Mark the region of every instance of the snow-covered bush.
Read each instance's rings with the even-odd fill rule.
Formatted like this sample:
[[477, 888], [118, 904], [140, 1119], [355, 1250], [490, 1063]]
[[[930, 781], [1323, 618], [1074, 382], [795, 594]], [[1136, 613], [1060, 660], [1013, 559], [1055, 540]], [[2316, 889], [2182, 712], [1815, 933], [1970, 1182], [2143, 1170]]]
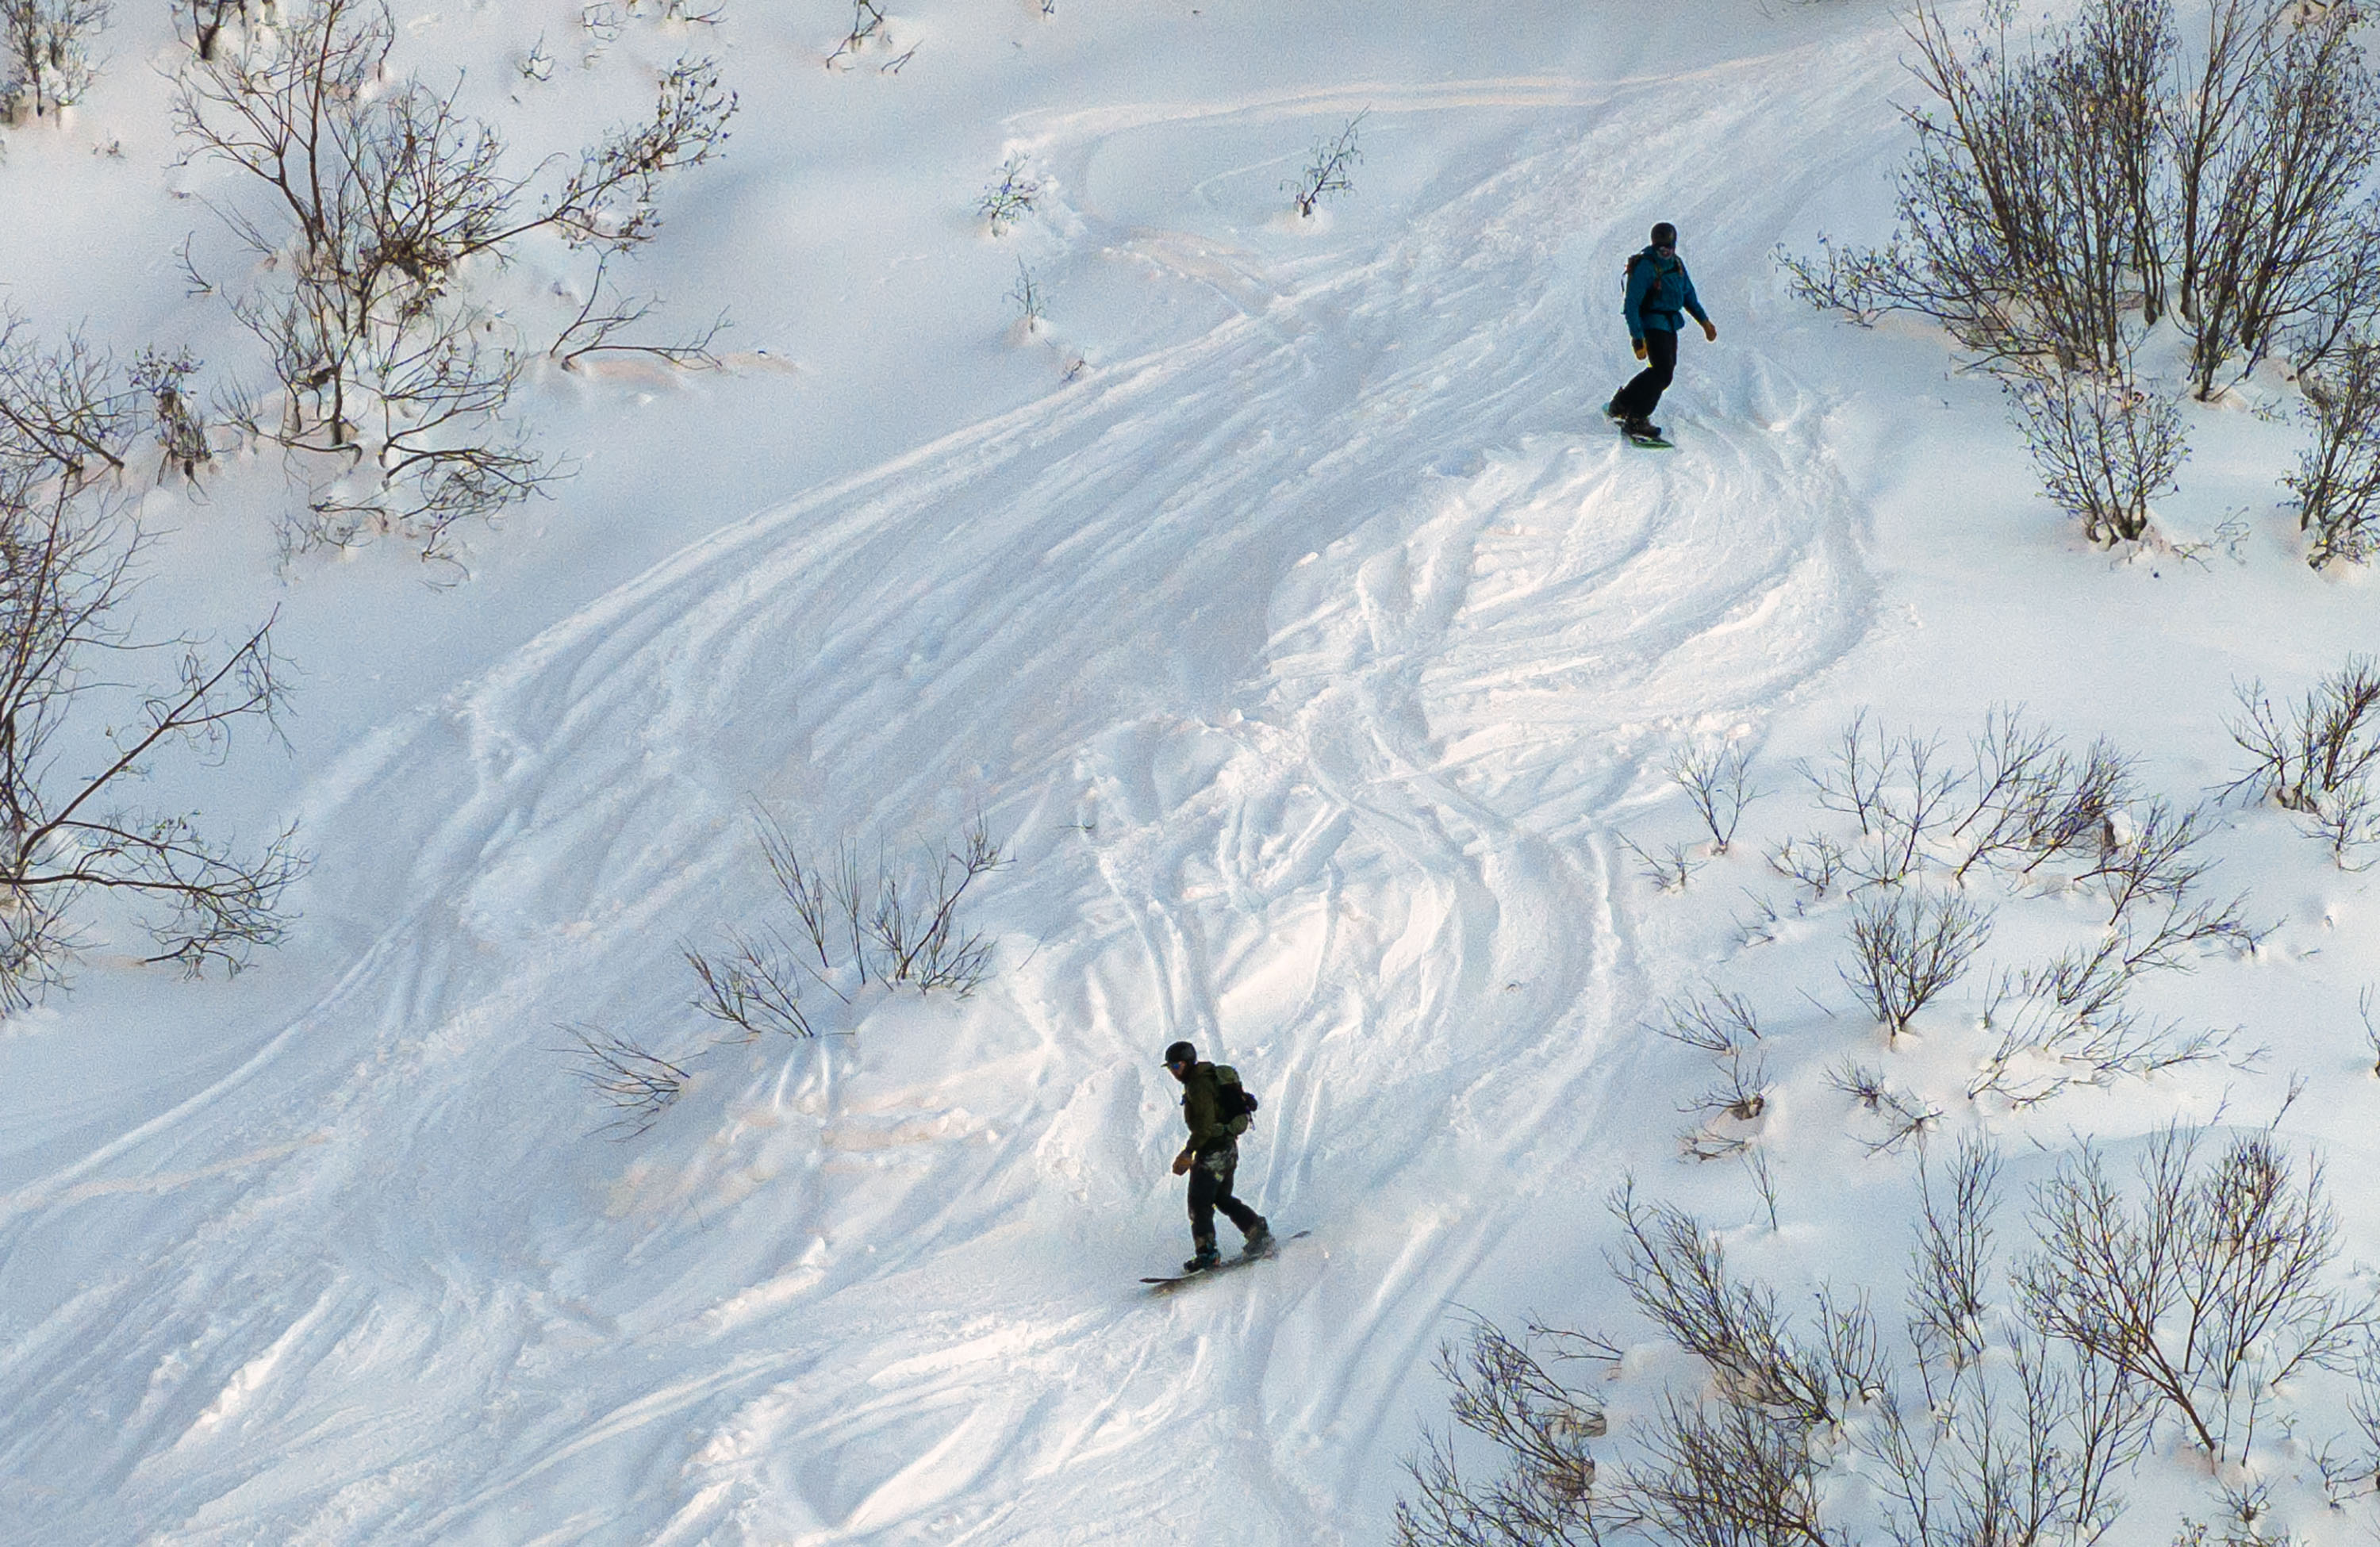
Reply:
[[1697, 745], [1682, 749], [1670, 762], [1670, 776], [1686, 790], [1712, 838], [1712, 854], [1727, 854], [1744, 809], [1760, 796], [1749, 781], [1749, 754], [1739, 745]]
[[806, 855], [778, 822], [762, 813], [755, 818], [759, 847], [783, 909], [758, 935], [731, 931], [724, 952], [683, 951], [699, 986], [695, 1003], [704, 1013], [750, 1038], [770, 1032], [808, 1038], [815, 1030], [800, 1002], [804, 978], [847, 1003], [855, 991], [871, 982], [966, 996], [991, 976], [991, 941], [961, 926], [962, 903], [973, 885], [1006, 861], [979, 817], [950, 847], [906, 864], [880, 847], [872, 863], [864, 861], [857, 845], [844, 842], [827, 861]]
[[[113, 485], [144, 421], [144, 396], [79, 339], [48, 350], [36, 347], [18, 320], [0, 312], [0, 1007], [21, 1008], [63, 978], [86, 904], [100, 894], [148, 906], [157, 956], [197, 973], [211, 963], [237, 969], [253, 948], [280, 939], [280, 895], [303, 869], [288, 832], [247, 853], [202, 834], [191, 814], [148, 814], [121, 805], [134, 785], [157, 777], [157, 761], [178, 747], [202, 758], [219, 752], [238, 721], [271, 720], [282, 698], [267, 622], [225, 652], [209, 652], [197, 639], [138, 640], [123, 615], [135, 585], [144, 536]], [[179, 660], [176, 681], [138, 689], [110, 713], [94, 700], [123, 689], [131, 664], [161, 647]], [[114, 726], [96, 746], [83, 739], [109, 719]]]
[[155, 440], [163, 455], [160, 477], [168, 469], [178, 469], [185, 480], [195, 484], [200, 468], [213, 459], [205, 415], [188, 396], [188, 384], [201, 364], [186, 350], [171, 354], [145, 348], [136, 358], [129, 374], [129, 386], [148, 398], [153, 419]]
[[2178, 308], [2192, 335], [2192, 372], [2198, 396], [2207, 398], [2286, 346], [2302, 368], [2325, 357], [2380, 304], [2380, 206], [2363, 188], [2363, 174], [2380, 145], [2380, 80], [2366, 63], [2348, 6], [2311, 13], [2293, 0], [2217, 0], [2209, 21], [2207, 53], [2192, 63], [2199, 73], [2166, 109], [2173, 163]]
[[2329, 359], [2301, 376], [2306, 413], [2314, 430], [2313, 442], [2301, 457], [2299, 470], [2285, 481], [2300, 501], [2300, 528], [2310, 535], [2309, 565], [2318, 569], [2336, 560], [2362, 562], [2380, 550], [2380, 345], [2358, 338], [2343, 347]]
[[2024, 1315], [2038, 1330], [2076, 1350], [2109, 1387], [2129, 1388], [2168, 1411], [2216, 1465], [2249, 1463], [2292, 1378], [2313, 1369], [2349, 1371], [2361, 1344], [2380, 1327], [2380, 1301], [2342, 1292], [2330, 1285], [2338, 1228], [2318, 1163], [2300, 1169], [2268, 1131], [2236, 1135], [2210, 1163], [2201, 1159], [2204, 1132], [2176, 1124], [2153, 1138], [2139, 1162], [2137, 1204], [2090, 1145], [2066, 1163], [2037, 1196], [2034, 1228], [2040, 1250], [2020, 1268], [2016, 1282]]
[[237, 30], [249, 18], [251, 0], [188, 0], [186, 18], [177, 6], [176, 22], [188, 28], [188, 40], [197, 56], [202, 60], [214, 60], [218, 49], [227, 43], [226, 32], [237, 35]]
[[845, 34], [827, 56], [825, 62], [828, 68], [833, 69], [840, 61], [855, 58], [872, 41], [890, 44], [888, 21], [880, 0], [852, 0], [852, 21]]
[[2362, 847], [2380, 843], [2380, 795], [2373, 786], [2380, 778], [2380, 659], [2352, 655], [2338, 672], [2322, 678], [2296, 706], [2276, 706], [2259, 682], [2239, 689], [2243, 717], [2228, 725], [2234, 740], [2252, 758], [2251, 767], [2228, 787], [2249, 790], [2308, 819], [2343, 866]]
[[1046, 296], [1029, 267], [1020, 259], [1017, 265], [1018, 277], [1008, 297], [1017, 307], [1019, 324], [1027, 335], [1039, 331], [1046, 316]]
[[689, 1078], [686, 1069], [649, 1051], [632, 1039], [614, 1033], [581, 1029], [572, 1032], [577, 1044], [577, 1076], [613, 1115], [600, 1129], [623, 1139], [645, 1133], [681, 1095]]
[[[2311, 1448], [2325, 1477], [2369, 1480], [2368, 1436], [2306, 1436], [2300, 1407], [2314, 1377], [2345, 1386], [2349, 1403], [2368, 1410], [2380, 1390], [2356, 1351], [2376, 1324], [2373, 1297], [2338, 1284], [2337, 1224], [2318, 1164], [2297, 1162], [2268, 1130], [2233, 1136], [2210, 1156], [2204, 1130], [2175, 1126], [2151, 1139], [2129, 1187], [2088, 1147], [2037, 1192], [2025, 1222], [2030, 1248], [2011, 1262], [1998, 1243], [1999, 1155], [1980, 1139], [1961, 1142], [1943, 1184], [1921, 1165], [1899, 1329], [1860, 1298], [1818, 1289], [1812, 1312], [1796, 1318], [1770, 1285], [1737, 1271], [1704, 1221], [1622, 1188], [1612, 1208], [1622, 1236], [1613, 1276], [1659, 1339], [1694, 1358], [1693, 1376], [1666, 1379], [1609, 1334], [1536, 1325], [1519, 1340], [1483, 1322], [1439, 1355], [1458, 1435], [1430, 1436], [1395, 1515], [1399, 1547], [1582, 1547], [1626, 1534], [1682, 1542], [2029, 1543], [2098, 1541], [2126, 1510], [2131, 1489], [2163, 1504], [2197, 1493], [2211, 1517], [2243, 1530], [2270, 1523], [2269, 1478], [2298, 1472]], [[2175, 1432], [2204, 1459], [2168, 1467], [2159, 1433]], [[1621, 1389], [1610, 1405], [1572, 1371], [1583, 1365]], [[1475, 1447], [1488, 1465], [1468, 1468], [1461, 1451]]]
[[[651, 118], [619, 129], [590, 149], [528, 210], [533, 180], [510, 176], [503, 136], [416, 79], [391, 75], [395, 21], [376, 0], [317, 0], [272, 38], [223, 48], [184, 75], [175, 110], [189, 154], [227, 162], [257, 179], [262, 209], [229, 211], [232, 231], [267, 263], [260, 286], [232, 298], [236, 314], [265, 346], [281, 389], [277, 421], [259, 430], [312, 465], [307, 511], [291, 524], [295, 545], [349, 545], [385, 532], [404, 536], [428, 558], [450, 558], [457, 523], [488, 518], [545, 488], [558, 473], [508, 411], [527, 350], [515, 327], [470, 299], [464, 271], [476, 257], [503, 258], [519, 241], [540, 232], [600, 260], [589, 298], [602, 295], [601, 260], [639, 247], [658, 231], [661, 179], [717, 154], [735, 104], [710, 60], [684, 58], [663, 75]], [[565, 328], [555, 348], [622, 347], [610, 335], [643, 313], [631, 302], [613, 306], [589, 344], [588, 311]]]
[[1352, 170], [1362, 159], [1356, 138], [1360, 124], [1368, 113], [1367, 109], [1348, 121], [1335, 137], [1327, 141], [1317, 141], [1311, 151], [1308, 164], [1296, 182], [1284, 184], [1301, 218], [1311, 217], [1324, 196], [1353, 191]]
[[1039, 183], [1028, 175], [1024, 157], [1014, 154], [1002, 164], [995, 181], [988, 186], [977, 204], [978, 213], [983, 217], [991, 234], [996, 236], [1032, 210], [1041, 191]]
[[2061, 509], [2082, 520], [2086, 540], [2107, 543], [2138, 541], [2147, 534], [2153, 500], [2175, 488], [2175, 476], [2187, 452], [2179, 408], [2174, 399], [2141, 384], [2126, 367], [2106, 376], [2090, 372], [2023, 371], [2002, 377], [2047, 497]]
[[[1929, 1099], [1854, 1054], [1829, 1069], [1825, 1082], [1853, 1099], [1870, 1148], [1891, 1149], [1930, 1129], [1951, 1100], [2030, 1107], [2081, 1084], [2102, 1085], [2216, 1058], [2228, 1043], [2229, 1032], [2148, 1013], [2134, 1001], [2143, 980], [2192, 969], [2207, 950], [2252, 947], [2244, 898], [2208, 894], [2208, 810], [2180, 807], [2139, 790], [2129, 758], [2102, 738], [2078, 748], [2010, 709], [1993, 712], [1958, 761], [1937, 737], [1885, 734], [1863, 713], [1841, 730], [1829, 755], [1800, 765], [1818, 813], [1831, 813], [1765, 849], [1766, 869], [1791, 884], [1791, 897], [1773, 900], [1747, 887], [1758, 915], [1738, 924], [1747, 941], [1768, 941], [1820, 920], [1837, 920], [1847, 946], [1833, 971], [1892, 1049], [1936, 1004], [1950, 1000], [1986, 950], [2000, 915], [2046, 923], [2073, 908], [2037, 907], [2044, 895], [2097, 899], [2103, 911], [2088, 934], [2042, 956], [1998, 964], [1970, 993], [1968, 1014], [1943, 1017], [1927, 1040], [1965, 1039], [1962, 1087]], [[1774, 1050], [1758, 1036], [1757, 1005], [1718, 990], [1673, 1004], [1662, 1034], [1709, 1054], [1723, 1078], [1687, 1108], [1702, 1119], [1680, 1137], [1683, 1152], [1700, 1160], [1748, 1153], [1757, 1145], [1757, 1124], [1727, 1110], [1770, 1087]], [[1664, 892], [1723, 856], [1694, 860], [1676, 844], [1665, 861], [1623, 838]]]
[[[1934, 0], [1919, 0], [1908, 18], [1915, 76], [1932, 101], [1911, 114], [1920, 131], [1918, 147], [1901, 178], [1899, 234], [1885, 249], [1836, 260], [1837, 273], [1867, 305], [1908, 309], [1941, 321], [1965, 348], [1988, 361], [2046, 360], [2058, 370], [2114, 369], [2125, 355], [2131, 277], [2161, 273], [2155, 210], [2160, 105], [2155, 94], [2172, 30], [2166, 0], [2094, 0], [2081, 18], [2026, 48], [2010, 36], [2010, 6], [1999, 9], [1993, 36], [1955, 32]], [[2158, 295], [2151, 286], [2147, 320], [2156, 320]]]
[[2184, 54], [2171, 0], [2095, 0], [2029, 42], [2012, 34], [2015, 6], [1987, 8], [1986, 32], [1954, 30], [1936, 0], [1919, 0], [1908, 18], [1914, 73], [1930, 101], [1912, 113], [1920, 142], [1901, 177], [1898, 232], [1877, 249], [1825, 248], [1819, 260], [1784, 259], [1800, 295], [1868, 321], [1881, 309], [1908, 310], [1939, 320], [1965, 348], [1983, 359], [2125, 377], [2134, 327], [2174, 312], [2192, 337], [2191, 376], [2203, 399], [2284, 349], [2302, 367], [2325, 357], [2380, 306], [2380, 206], [2359, 184], [2380, 137], [2380, 79], [2366, 66], [2346, 8], [2310, 13], [2293, 0], [2215, 0], [2202, 51]]
[[1913, 1016], [1962, 977], [1973, 955], [1990, 939], [1992, 912], [1959, 893], [1926, 895], [1893, 887], [1872, 895], [1856, 907], [1851, 925], [1854, 961], [1840, 975], [1890, 1038], [1906, 1031]]
[[6, 76], [0, 76], [0, 122], [52, 114], [79, 101], [94, 79], [95, 67], [90, 55], [91, 39], [105, 23], [111, 8], [110, 0], [0, 0], [0, 49], [5, 49]]

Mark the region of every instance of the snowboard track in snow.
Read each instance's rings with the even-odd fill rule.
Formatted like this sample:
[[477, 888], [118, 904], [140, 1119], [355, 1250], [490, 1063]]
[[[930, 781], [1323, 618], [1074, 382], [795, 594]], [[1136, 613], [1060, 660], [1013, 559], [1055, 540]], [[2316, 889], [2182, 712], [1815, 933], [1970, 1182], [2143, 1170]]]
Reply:
[[[1598, 1135], [1644, 997], [1612, 834], [1659, 792], [1661, 759], [1684, 734], [1724, 735], [1842, 656], [1869, 623], [1855, 513], [1824, 450], [1825, 408], [1781, 365], [1738, 347], [1689, 350], [1669, 416], [1683, 449], [1651, 460], [1620, 447], [1596, 411], [1613, 384], [1605, 259], [1633, 245], [1621, 156], [1756, 135], [1853, 89], [1788, 57], [1745, 64], [1695, 112], [1663, 86], [1467, 83], [1411, 103], [1362, 91], [1019, 126], [1076, 189], [1114, 140], [1232, 116], [1530, 110], [1433, 189], [1393, 241], [1269, 261], [1220, 238], [1083, 220], [1119, 251], [1231, 300], [1220, 325], [721, 533], [540, 638], [498, 672], [354, 754], [309, 810], [327, 912], [377, 932], [333, 992], [210, 1088], [0, 1200], [0, 1252], [52, 1253], [85, 1231], [109, 1243], [73, 1298], [18, 1310], [0, 1363], [0, 1473], [52, 1480], [18, 1516], [41, 1540], [103, 1541], [1060, 1541], [1086, 1516], [1117, 1541], [1344, 1541], [1411, 1439], [1412, 1393], [1479, 1265], [1596, 1200], [1618, 1166]], [[978, 803], [1018, 850], [982, 919], [1049, 932], [1006, 943], [1004, 976], [964, 1009], [889, 1005], [856, 1042], [722, 1054], [686, 1105], [634, 1146], [557, 1140], [556, 1115], [579, 1113], [552, 1028], [595, 1018], [695, 1048], [675, 944], [756, 913], [746, 813], [757, 799], [809, 834], [943, 833]], [[1181, 1035], [1238, 1061], [1267, 1099], [1241, 1167], [1245, 1195], [1310, 1249], [1207, 1294], [1146, 1304], [1128, 1283], [1183, 1249], [1172, 1106], [1155, 1051]], [[1755, 270], [1801, 189], [1758, 157], [1699, 183], [1674, 218], [1744, 235], [1696, 250], [1698, 274]]]

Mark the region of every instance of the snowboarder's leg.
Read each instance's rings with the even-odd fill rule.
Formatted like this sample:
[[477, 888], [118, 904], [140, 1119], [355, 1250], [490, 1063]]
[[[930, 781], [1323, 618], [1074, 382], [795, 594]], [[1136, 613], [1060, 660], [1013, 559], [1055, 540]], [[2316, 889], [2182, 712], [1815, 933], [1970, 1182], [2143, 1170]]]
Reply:
[[1211, 1156], [1200, 1155], [1189, 1171], [1188, 1207], [1196, 1255], [1193, 1261], [1214, 1258], [1217, 1252], [1214, 1215], [1219, 1195], [1227, 1188], [1227, 1183], [1220, 1183], [1209, 1163]]
[[[1262, 1217], [1233, 1195], [1232, 1188], [1236, 1166], [1236, 1145], [1220, 1154], [1214, 1204], [1230, 1218], [1252, 1246], [1260, 1244], [1262, 1235], [1269, 1234]], [[1210, 1217], [1208, 1240], [1212, 1240]]]
[[1673, 377], [1677, 354], [1677, 333], [1658, 327], [1646, 327], [1645, 334], [1647, 366], [1616, 394], [1608, 409], [1625, 421], [1648, 420]]

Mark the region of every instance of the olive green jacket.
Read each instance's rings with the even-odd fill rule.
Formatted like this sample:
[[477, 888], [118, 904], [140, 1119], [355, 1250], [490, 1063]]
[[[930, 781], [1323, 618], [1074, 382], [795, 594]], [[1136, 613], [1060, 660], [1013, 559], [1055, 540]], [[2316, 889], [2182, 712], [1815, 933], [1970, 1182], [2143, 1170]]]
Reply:
[[1197, 1154], [1234, 1145], [1235, 1138], [1226, 1120], [1220, 1115], [1220, 1085], [1213, 1063], [1202, 1061], [1195, 1065], [1184, 1084], [1182, 1108], [1190, 1137], [1184, 1150]]

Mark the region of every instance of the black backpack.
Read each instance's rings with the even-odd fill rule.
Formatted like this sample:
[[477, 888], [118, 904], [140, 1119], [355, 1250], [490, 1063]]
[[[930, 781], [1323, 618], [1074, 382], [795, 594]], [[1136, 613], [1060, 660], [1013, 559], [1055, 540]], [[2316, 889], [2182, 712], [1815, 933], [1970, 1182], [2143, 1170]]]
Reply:
[[1215, 1065], [1214, 1069], [1218, 1086], [1217, 1113], [1235, 1137], [1247, 1131], [1252, 1115], [1259, 1109], [1260, 1102], [1255, 1094], [1245, 1090], [1235, 1068], [1225, 1065]]

